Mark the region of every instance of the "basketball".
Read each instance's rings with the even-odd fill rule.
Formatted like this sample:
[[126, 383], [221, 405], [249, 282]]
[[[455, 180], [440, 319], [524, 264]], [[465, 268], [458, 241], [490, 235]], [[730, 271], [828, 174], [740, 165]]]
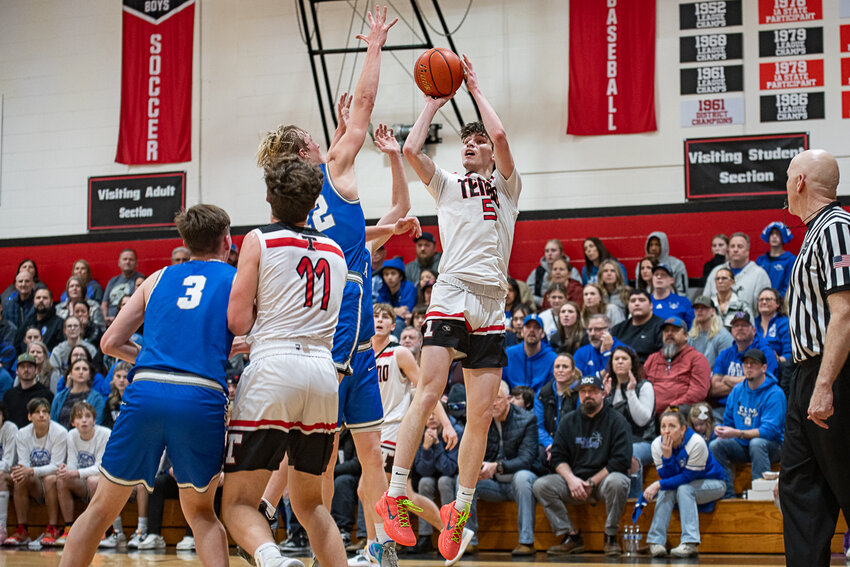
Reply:
[[450, 95], [456, 92], [462, 83], [464, 78], [463, 69], [460, 58], [453, 52], [444, 48], [432, 48], [421, 54], [415, 63], [414, 75], [417, 86], [427, 95], [435, 97], [442, 97]]

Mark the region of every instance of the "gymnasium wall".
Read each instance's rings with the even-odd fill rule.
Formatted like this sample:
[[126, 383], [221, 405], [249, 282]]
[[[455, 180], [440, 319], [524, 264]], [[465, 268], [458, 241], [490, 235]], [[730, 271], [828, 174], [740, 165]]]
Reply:
[[[191, 163], [133, 167], [114, 163], [119, 117], [121, 60], [121, 5], [119, 1], [0, 0], [0, 93], [3, 97], [0, 148], [0, 277], [7, 282], [24, 251], [57, 259], [57, 277], [63, 281], [74, 256], [93, 256], [98, 278], [112, 276], [117, 252], [128, 239], [141, 251], [145, 239], [163, 239], [154, 248], [163, 259], [175, 242], [172, 232], [86, 235], [86, 181], [88, 176], [176, 170], [187, 171], [187, 206], [201, 201], [218, 204], [230, 212], [235, 226], [246, 228], [266, 222], [268, 215], [261, 178], [252, 158], [262, 134], [280, 122], [296, 122], [324, 142], [308, 58], [297, 24], [295, 2], [276, 0], [199, 0], [196, 13]], [[684, 257], [690, 270], [699, 269], [713, 232], [745, 227], [752, 235], [777, 214], [774, 201], [702, 205], [684, 203], [682, 139], [692, 137], [795, 131], [810, 131], [812, 145], [833, 151], [845, 172], [850, 171], [850, 122], [840, 120], [839, 58], [826, 56], [826, 119], [786, 124], [758, 123], [758, 42], [744, 42], [746, 121], [744, 125], [683, 129], [679, 125], [678, 3], [674, 0], [657, 0], [656, 87], [657, 133], [582, 138], [566, 135], [568, 1], [473, 0], [468, 18], [453, 36], [460, 51], [470, 54], [483, 88], [504, 121], [524, 186], [512, 271], [525, 275], [534, 265], [550, 229], [558, 231], [573, 259], [581, 259], [580, 242], [586, 235], [600, 235], [627, 264], [640, 256], [643, 234], [666, 227], [674, 242], [672, 253]], [[409, 75], [417, 52], [385, 53], [373, 122], [412, 124], [422, 107], [422, 97]], [[357, 177], [367, 218], [378, 218], [389, 203], [390, 172], [388, 163], [368, 139], [357, 160]], [[319, 3], [325, 47], [342, 47], [360, 28], [360, 20], [351, 21], [353, 1]], [[460, 165], [460, 147], [452, 115], [439, 117], [444, 142], [429, 148], [433, 159], [451, 169]], [[334, 91], [353, 87], [363, 56], [328, 57]], [[823, 0], [824, 45], [834, 55], [838, 41], [838, 0]], [[408, 167], [414, 214], [432, 218], [435, 212], [433, 202]], [[757, 2], [744, 1], [742, 29], [746, 38], [757, 37]], [[441, 4], [450, 29], [461, 21], [468, 2], [443, 0]], [[417, 39], [403, 21], [391, 31], [390, 42], [407, 44]], [[457, 95], [465, 120], [475, 117], [468, 95]], [[762, 212], [706, 215], [705, 211], [741, 207]], [[420, 2], [426, 20], [436, 27], [438, 20], [429, 2]], [[409, 4], [395, 2], [404, 20], [413, 21]], [[445, 40], [433, 34], [436, 45], [446, 46]], [[838, 193], [850, 193], [846, 179]]]

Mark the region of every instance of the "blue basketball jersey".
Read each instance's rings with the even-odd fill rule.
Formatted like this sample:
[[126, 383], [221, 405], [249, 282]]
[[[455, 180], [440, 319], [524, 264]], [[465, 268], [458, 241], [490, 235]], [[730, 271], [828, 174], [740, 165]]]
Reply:
[[161, 271], [147, 302], [144, 320], [144, 344], [132, 372], [145, 368], [188, 373], [215, 380], [227, 391], [225, 372], [234, 335], [229, 330], [227, 324], [227, 310], [231, 288], [236, 269], [224, 262], [210, 261], [191, 261], [167, 267]]
[[[351, 201], [341, 197], [334, 187], [326, 164], [319, 164], [324, 177], [324, 183], [315, 208], [311, 212], [307, 220], [308, 226], [318, 230], [336, 242], [343, 251], [349, 272], [358, 273], [363, 279], [363, 291], [360, 308], [360, 329], [358, 342], [362, 342], [371, 338], [374, 332], [371, 285], [371, 260], [366, 246], [365, 217], [359, 201]], [[343, 305], [340, 312], [357, 307]]]

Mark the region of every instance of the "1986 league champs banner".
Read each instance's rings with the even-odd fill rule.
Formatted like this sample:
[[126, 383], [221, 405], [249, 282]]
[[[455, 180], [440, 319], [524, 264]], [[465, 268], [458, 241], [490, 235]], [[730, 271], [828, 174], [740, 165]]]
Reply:
[[656, 130], [654, 103], [654, 81], [656, 0], [583, 0], [570, 2], [570, 33], [568, 119], [567, 133], [574, 135], [594, 135], [636, 133]]
[[116, 162], [133, 165], [141, 164], [186, 162], [191, 160], [191, 108], [194, 16], [195, 0], [123, 0], [123, 42], [121, 116]]
[[687, 139], [684, 144], [686, 198], [691, 199], [777, 195], [785, 193], [786, 171], [790, 160], [799, 153], [809, 148], [809, 137], [807, 133], [789, 133], [783, 134]]

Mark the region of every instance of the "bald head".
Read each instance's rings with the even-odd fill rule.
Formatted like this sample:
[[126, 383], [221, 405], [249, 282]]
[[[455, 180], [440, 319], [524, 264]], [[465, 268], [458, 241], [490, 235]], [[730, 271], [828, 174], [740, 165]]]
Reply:
[[800, 153], [792, 159], [787, 170], [788, 178], [787, 185], [789, 208], [791, 213], [805, 220], [812, 209], [836, 199], [837, 188], [839, 181], [839, 169], [836, 159], [823, 149], [812, 149]]

